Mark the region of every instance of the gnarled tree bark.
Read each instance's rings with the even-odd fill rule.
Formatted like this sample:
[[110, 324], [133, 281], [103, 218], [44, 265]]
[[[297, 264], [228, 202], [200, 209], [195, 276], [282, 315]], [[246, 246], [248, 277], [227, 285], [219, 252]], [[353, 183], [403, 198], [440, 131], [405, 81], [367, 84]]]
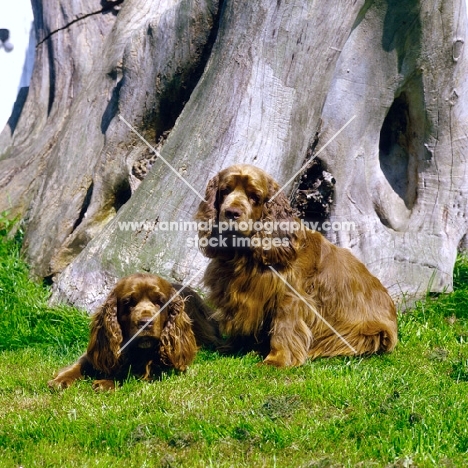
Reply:
[[[194, 244], [196, 232], [182, 230], [182, 222], [191, 221], [207, 182], [219, 169], [236, 162], [254, 163], [272, 174], [280, 183], [285, 183], [310, 159], [309, 169], [286, 188], [292, 199], [308, 221], [353, 222], [356, 230], [337, 230], [324, 233], [340, 245], [350, 247], [388, 287], [395, 298], [449, 289], [457, 248], [467, 232], [466, 213], [466, 85], [463, 79], [468, 66], [464, 45], [467, 28], [464, 1], [344, 0], [333, 3], [303, 0], [256, 1], [182, 0], [95, 2], [72, 5], [33, 0], [38, 42], [35, 70], [28, 95], [16, 126], [8, 125], [0, 137], [0, 209], [9, 209], [25, 219], [25, 252], [35, 274], [55, 279], [54, 300], [64, 300], [91, 309], [101, 301], [117, 277], [139, 270], [150, 271], [182, 281], [200, 274], [206, 263]], [[165, 164], [125, 122], [160, 150]], [[165, 229], [170, 221], [181, 221], [177, 229]], [[139, 229], [130, 229], [129, 222], [141, 223]]]

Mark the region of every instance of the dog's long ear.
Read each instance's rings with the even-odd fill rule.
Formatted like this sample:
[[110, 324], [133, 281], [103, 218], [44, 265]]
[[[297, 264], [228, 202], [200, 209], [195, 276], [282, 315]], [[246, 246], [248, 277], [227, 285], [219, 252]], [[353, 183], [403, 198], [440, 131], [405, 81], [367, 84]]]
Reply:
[[120, 347], [123, 339], [121, 329], [117, 319], [117, 299], [114, 291], [112, 291], [104, 303], [95, 313], [92, 320], [90, 334], [90, 339], [87, 350], [87, 356], [94, 368], [107, 374], [111, 374], [112, 370], [116, 367], [119, 359]]
[[218, 234], [218, 228], [217, 228], [219, 209], [219, 175], [217, 174], [208, 182], [205, 193], [205, 199], [199, 205], [195, 218], [198, 223], [198, 234], [200, 249], [203, 253], [203, 254], [209, 258], [215, 257], [218, 249], [215, 247], [209, 245], [208, 242], [212, 237], [216, 237]]
[[257, 232], [254, 236], [258, 238], [258, 243], [253, 252], [256, 259], [266, 265], [281, 265], [285, 266], [294, 261], [297, 255], [296, 250], [297, 230], [300, 225], [296, 216], [296, 212], [291, 206], [284, 192], [279, 192], [280, 188], [274, 180], [270, 179], [268, 183], [268, 200], [263, 204], [262, 223], [262, 230]]
[[163, 363], [183, 372], [194, 359], [197, 351], [197, 346], [190, 319], [185, 311], [184, 301], [178, 294], [176, 297], [176, 291], [173, 287], [171, 293], [174, 298], [169, 306], [168, 318], [161, 335], [160, 340], [161, 344], [160, 349], [160, 355]]

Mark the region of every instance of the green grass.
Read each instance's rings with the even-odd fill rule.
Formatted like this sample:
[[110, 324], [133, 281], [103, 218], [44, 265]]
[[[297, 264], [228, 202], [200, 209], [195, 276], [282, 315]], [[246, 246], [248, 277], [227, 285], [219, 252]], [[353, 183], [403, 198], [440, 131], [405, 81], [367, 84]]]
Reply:
[[56, 345], [60, 348], [73, 345], [83, 346], [86, 342], [86, 336], [88, 332], [88, 318], [85, 313], [80, 313], [73, 309], [65, 307], [52, 308], [47, 306], [48, 290], [40, 285], [30, 280], [27, 266], [20, 256], [21, 231], [17, 231], [15, 236], [7, 235], [12, 228], [0, 215], [0, 350], [20, 349], [29, 346], [45, 346]]
[[280, 370], [261, 365], [258, 356], [223, 357], [213, 352], [202, 351], [186, 373], [165, 375], [159, 382], [147, 383], [131, 378], [113, 393], [94, 393], [89, 380], [81, 381], [64, 392], [50, 393], [46, 383], [57, 369], [74, 361], [86, 347], [88, 333], [88, 317], [74, 308], [52, 308], [47, 305], [48, 290], [28, 279], [28, 270], [20, 255], [18, 239], [7, 237], [0, 227], [0, 467], [342, 467], [463, 467], [468, 456], [468, 261], [460, 257], [455, 270], [456, 292], [436, 298], [429, 298], [399, 319], [400, 341], [395, 353], [365, 359], [353, 358], [318, 359], [298, 368]]

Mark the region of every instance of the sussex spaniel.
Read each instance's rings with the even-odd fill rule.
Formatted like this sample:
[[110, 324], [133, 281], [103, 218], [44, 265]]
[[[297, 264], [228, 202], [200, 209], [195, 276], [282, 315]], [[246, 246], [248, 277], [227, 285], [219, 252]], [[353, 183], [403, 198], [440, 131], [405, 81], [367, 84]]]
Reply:
[[65, 388], [86, 375], [97, 378], [93, 384], [95, 390], [114, 389], [115, 381], [124, 379], [131, 373], [146, 379], [166, 368], [184, 371], [194, 358], [198, 347], [203, 345], [217, 347], [219, 335], [217, 323], [210, 318], [211, 311], [194, 291], [171, 283], [155, 275], [137, 273], [121, 279], [111, 292], [102, 306], [97, 310], [92, 319], [89, 344], [86, 351], [76, 363], [60, 371], [56, 377], [47, 384], [52, 388]]
[[211, 259], [203, 279], [210, 292], [208, 299], [216, 308], [214, 316], [220, 323], [222, 331], [235, 343], [255, 342], [264, 346], [265, 363], [280, 367], [302, 365], [308, 357], [347, 355], [361, 355], [390, 351], [395, 347], [397, 339], [397, 326], [395, 305], [384, 287], [350, 251], [333, 245], [320, 234], [307, 228], [295, 217], [295, 213], [279, 186], [270, 176], [260, 169], [250, 165], [235, 165], [220, 171], [208, 184], [204, 201], [200, 204], [196, 217], [199, 223], [199, 247]]

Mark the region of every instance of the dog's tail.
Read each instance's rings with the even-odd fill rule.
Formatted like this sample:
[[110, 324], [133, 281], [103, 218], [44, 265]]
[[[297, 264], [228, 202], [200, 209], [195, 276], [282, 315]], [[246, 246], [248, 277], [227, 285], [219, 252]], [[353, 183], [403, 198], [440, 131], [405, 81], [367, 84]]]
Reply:
[[321, 336], [315, 336], [309, 354], [310, 358], [340, 356], [367, 355], [379, 353], [391, 352], [395, 347], [397, 343], [397, 327], [396, 322], [390, 320], [386, 321], [381, 321], [375, 322], [369, 321], [362, 324], [346, 327], [345, 331], [341, 326], [339, 330], [329, 330], [322, 332]]
[[360, 331], [361, 336], [357, 339], [360, 341], [360, 350], [359, 354], [367, 354], [391, 352], [395, 347], [397, 343], [397, 327], [396, 322], [388, 320], [390, 321], [379, 321], [375, 323], [368, 322], [363, 325]]

